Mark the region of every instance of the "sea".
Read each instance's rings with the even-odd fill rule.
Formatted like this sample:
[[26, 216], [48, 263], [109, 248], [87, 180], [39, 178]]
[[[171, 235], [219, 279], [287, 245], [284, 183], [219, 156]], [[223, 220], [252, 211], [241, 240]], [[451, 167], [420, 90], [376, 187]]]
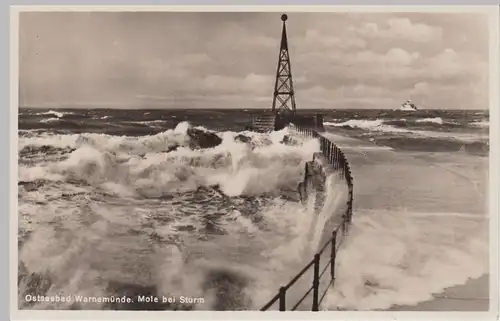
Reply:
[[[296, 187], [303, 178], [305, 164], [320, 147], [316, 140], [303, 138], [295, 144], [283, 144], [283, 138], [291, 133], [288, 128], [270, 133], [251, 132], [252, 117], [264, 111], [251, 109], [219, 109], [205, 110], [20, 108], [18, 127], [18, 207], [19, 291], [18, 304], [20, 309], [163, 310], [258, 310], [311, 259], [319, 245], [317, 234], [330, 233], [314, 219], [318, 214], [300, 202]], [[432, 299], [446, 288], [488, 274], [488, 211], [487, 207], [489, 136], [489, 112], [474, 110], [424, 110], [413, 112], [386, 110], [320, 110], [323, 115], [326, 135], [345, 152], [354, 176], [354, 202], [353, 225], [338, 255], [336, 286], [331, 289], [321, 307], [325, 310], [384, 310], [400, 305], [414, 305]], [[216, 147], [203, 148], [187, 134], [190, 128], [218, 136], [221, 141]], [[326, 212], [334, 214], [339, 204], [332, 202]], [[122, 303], [121, 297], [132, 297], [134, 302]], [[302, 284], [296, 296], [309, 288]]]

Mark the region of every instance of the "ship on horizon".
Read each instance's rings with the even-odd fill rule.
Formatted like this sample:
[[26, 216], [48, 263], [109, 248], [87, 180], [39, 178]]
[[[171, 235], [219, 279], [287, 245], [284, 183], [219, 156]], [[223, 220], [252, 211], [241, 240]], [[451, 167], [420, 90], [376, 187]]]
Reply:
[[411, 100], [406, 100], [405, 102], [401, 104], [400, 109], [402, 111], [417, 111], [418, 109], [416, 105], [411, 102]]

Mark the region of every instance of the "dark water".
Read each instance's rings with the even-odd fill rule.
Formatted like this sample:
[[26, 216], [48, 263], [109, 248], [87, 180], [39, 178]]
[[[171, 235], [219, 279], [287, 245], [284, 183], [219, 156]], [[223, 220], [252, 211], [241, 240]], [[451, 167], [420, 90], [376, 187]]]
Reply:
[[487, 156], [489, 152], [489, 113], [485, 111], [447, 110], [427, 110], [414, 112], [374, 110], [362, 110], [352, 111], [336, 111], [325, 117], [325, 124], [328, 130], [345, 134], [352, 137], [370, 141], [378, 145], [388, 146], [398, 150], [443, 152], [456, 151], [466, 152], [474, 155]]
[[48, 109], [21, 109], [19, 115], [19, 130], [37, 130], [56, 133], [100, 133], [112, 135], [142, 136], [156, 134], [167, 129], [173, 129], [179, 122], [187, 121], [194, 126], [203, 126], [209, 129], [239, 131], [252, 124], [252, 114], [259, 114], [259, 110], [255, 112], [233, 109], [235, 110], [177, 110], [173, 109], [167, 110], [127, 110], [105, 109], [59, 109], [55, 110], [61, 117], [53, 113]]
[[[327, 130], [333, 131], [353, 137], [371, 141], [377, 144], [403, 150], [438, 151], [463, 151], [478, 155], [486, 156], [489, 152], [489, 112], [472, 110], [424, 110], [413, 112], [393, 110], [307, 110], [306, 113], [322, 113]], [[173, 129], [179, 122], [187, 121], [194, 126], [199, 126], [218, 131], [241, 131], [252, 124], [252, 117], [263, 113], [262, 110], [219, 109], [215, 110], [157, 110], [75, 109], [58, 109], [53, 112], [49, 109], [20, 109], [19, 120], [20, 135], [26, 135], [26, 131], [32, 131], [59, 134], [82, 133], [99, 133], [111, 135], [141, 136], [157, 134], [167, 129]]]

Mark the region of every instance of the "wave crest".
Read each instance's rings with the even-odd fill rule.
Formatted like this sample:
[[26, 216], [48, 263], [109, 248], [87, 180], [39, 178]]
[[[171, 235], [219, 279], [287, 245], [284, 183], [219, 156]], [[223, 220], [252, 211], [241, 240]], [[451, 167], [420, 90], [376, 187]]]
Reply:
[[[145, 197], [159, 197], [175, 193], [193, 191], [200, 187], [217, 186], [228, 196], [249, 195], [261, 193], [270, 193], [283, 189], [295, 189], [295, 184], [300, 178], [301, 165], [320, 147], [315, 140], [299, 146], [292, 146], [281, 144], [286, 131], [273, 133], [271, 136], [249, 132], [244, 133], [251, 141], [248, 143], [235, 139], [239, 134], [232, 132], [217, 133], [221, 140], [220, 144], [211, 148], [192, 149], [190, 145], [192, 138], [187, 134], [191, 127], [186, 123], [181, 123], [174, 129], [155, 135], [137, 138], [112, 136], [95, 134], [79, 135], [51, 136], [32, 138], [25, 138], [21, 144], [25, 148], [36, 146], [54, 146], [60, 148], [69, 147], [73, 148], [66, 158], [58, 162], [34, 166], [22, 165], [19, 171], [19, 180], [25, 183], [39, 179], [57, 181], [75, 181], [109, 190], [111, 186], [121, 185], [120, 189], [112, 188], [112, 193], [120, 193]], [[206, 131], [203, 127], [197, 130]]]

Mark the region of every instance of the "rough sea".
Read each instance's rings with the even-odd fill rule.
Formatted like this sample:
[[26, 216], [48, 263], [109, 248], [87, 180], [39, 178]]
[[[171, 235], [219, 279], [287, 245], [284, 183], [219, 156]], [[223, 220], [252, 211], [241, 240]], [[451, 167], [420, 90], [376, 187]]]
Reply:
[[[136, 309], [258, 310], [310, 260], [318, 247], [325, 228], [314, 219], [317, 215], [301, 203], [296, 192], [304, 173], [304, 165], [320, 147], [316, 140], [303, 140], [294, 145], [282, 144], [287, 129], [269, 134], [261, 134], [247, 131], [257, 110], [196, 110], [30, 109], [20, 108], [19, 113], [18, 195], [19, 219], [19, 308], [24, 309]], [[355, 195], [353, 226], [339, 255], [336, 287], [326, 297], [322, 309], [388, 309], [396, 305], [411, 305], [430, 299], [445, 288], [488, 273], [487, 209], [489, 133], [488, 111], [448, 111], [337, 110], [322, 112], [327, 133], [345, 152], [353, 170]], [[137, 299], [137, 295], [175, 298], [175, 302], [160, 303], [83, 302], [81, 298], [103, 298], [127, 296]], [[214, 148], [203, 148], [186, 133], [190, 128], [217, 135], [222, 142]], [[26, 300], [26, 294], [63, 298], [56, 302]], [[330, 202], [326, 212], [334, 214], [339, 203]], [[436, 167], [430, 175], [429, 167]]]

